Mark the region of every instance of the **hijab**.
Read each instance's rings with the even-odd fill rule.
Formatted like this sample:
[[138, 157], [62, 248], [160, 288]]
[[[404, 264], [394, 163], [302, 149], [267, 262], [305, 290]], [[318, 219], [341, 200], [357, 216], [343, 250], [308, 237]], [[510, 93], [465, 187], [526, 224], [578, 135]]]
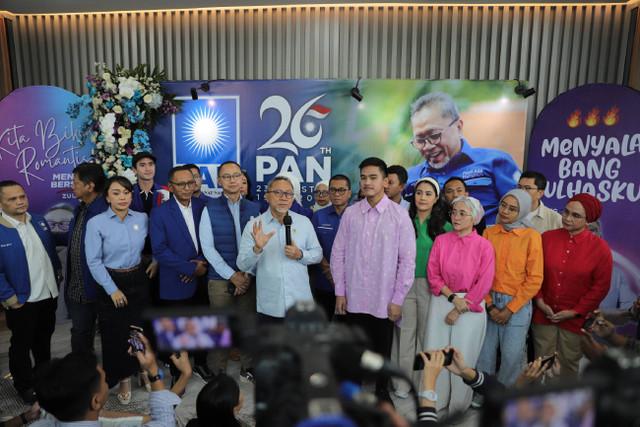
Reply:
[[534, 228], [530, 221], [526, 217], [531, 211], [531, 206], [532, 200], [530, 195], [524, 190], [514, 189], [511, 190], [502, 197], [500, 201], [501, 203], [506, 197], [511, 196], [517, 200], [519, 207], [519, 212], [516, 220], [508, 224], [503, 224], [496, 220], [496, 224], [501, 224], [506, 231], [510, 231], [515, 229]]

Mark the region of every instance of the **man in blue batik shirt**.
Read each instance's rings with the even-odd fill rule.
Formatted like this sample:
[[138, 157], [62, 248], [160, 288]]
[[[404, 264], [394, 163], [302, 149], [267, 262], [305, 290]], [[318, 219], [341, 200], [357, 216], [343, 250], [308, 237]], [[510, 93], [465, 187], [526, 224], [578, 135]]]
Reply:
[[312, 222], [317, 236], [323, 251], [323, 257], [319, 265], [312, 267], [314, 275], [315, 300], [324, 310], [329, 320], [332, 319], [335, 309], [335, 291], [330, 269], [331, 250], [339, 227], [340, 221], [351, 197], [351, 186], [349, 178], [347, 176], [339, 174], [332, 177], [329, 183], [329, 197], [331, 205], [315, 212], [312, 218]]
[[413, 135], [411, 142], [414, 147], [418, 149], [425, 160], [423, 164], [417, 165], [409, 169], [405, 197], [413, 194], [414, 185], [421, 178], [429, 176], [435, 178], [441, 186], [452, 176], [458, 176], [464, 179], [470, 195], [478, 199], [484, 207], [486, 223], [494, 225], [500, 199], [517, 184], [521, 171], [508, 153], [500, 150], [485, 148], [472, 148], [463, 137], [463, 123], [455, 103], [450, 95], [442, 93], [430, 93], [418, 98], [411, 106], [411, 123]]

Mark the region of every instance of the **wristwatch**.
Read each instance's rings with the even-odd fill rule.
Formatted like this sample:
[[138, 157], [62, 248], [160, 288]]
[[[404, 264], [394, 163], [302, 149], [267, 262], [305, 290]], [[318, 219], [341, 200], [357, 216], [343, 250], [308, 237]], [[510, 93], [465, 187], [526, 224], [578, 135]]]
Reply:
[[486, 312], [488, 313], [492, 311], [492, 310], [496, 308], [495, 304], [493, 304], [487, 307], [486, 308]]
[[299, 259], [297, 260], [302, 260], [304, 255], [304, 252], [301, 250], [300, 249], [301, 254]]
[[431, 402], [436, 403], [437, 401], [437, 393], [433, 390], [424, 390], [419, 393], [419, 398], [424, 398]]
[[148, 375], [149, 382], [152, 383], [157, 381], [163, 379], [162, 371], [160, 370], [159, 370], [157, 375], [151, 376], [153, 375]]
[[447, 298], [450, 303], [452, 303], [454, 298], [456, 297], [455, 293], [453, 293]]

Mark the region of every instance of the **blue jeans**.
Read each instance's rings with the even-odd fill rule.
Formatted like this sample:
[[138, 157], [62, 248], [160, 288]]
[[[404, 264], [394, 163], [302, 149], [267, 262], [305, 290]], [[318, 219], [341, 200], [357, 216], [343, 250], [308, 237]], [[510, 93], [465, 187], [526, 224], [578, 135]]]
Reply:
[[[522, 308], [512, 315], [507, 325], [499, 325], [492, 320], [488, 314], [485, 338], [477, 365], [477, 370], [491, 374], [495, 374], [498, 347], [501, 349], [501, 361], [498, 380], [506, 386], [511, 387], [515, 384], [515, 380], [521, 371], [524, 353], [526, 346], [526, 338], [532, 315], [532, 302], [528, 301]], [[515, 297], [508, 295], [491, 291], [490, 293], [497, 310], [503, 308]]]
[[71, 336], [71, 347], [72, 351], [88, 350], [93, 352], [94, 348], [94, 341], [96, 329], [97, 309], [96, 303], [78, 303], [66, 298], [67, 309], [72, 321]]

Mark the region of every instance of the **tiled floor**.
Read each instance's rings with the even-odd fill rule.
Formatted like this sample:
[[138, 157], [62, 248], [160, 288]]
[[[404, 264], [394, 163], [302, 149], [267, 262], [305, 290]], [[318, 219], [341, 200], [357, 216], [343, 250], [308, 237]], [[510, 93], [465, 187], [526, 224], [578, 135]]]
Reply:
[[[197, 395], [205, 383], [195, 376], [190, 379], [182, 404], [177, 407], [176, 411], [179, 421], [183, 426], [190, 419], [195, 416], [195, 404]], [[61, 357], [70, 351], [70, 322], [57, 323], [51, 345], [52, 357]], [[0, 314], [0, 372], [3, 378], [9, 374], [8, 352], [10, 336], [10, 332], [5, 325], [4, 312]], [[244, 398], [243, 408], [238, 416], [242, 421], [250, 421], [253, 417], [254, 406], [253, 387], [247, 383], [239, 382], [240, 388]], [[391, 393], [398, 412], [402, 414], [411, 420], [415, 420], [415, 409], [412, 399], [399, 399]], [[471, 427], [479, 425], [479, 412], [469, 409], [457, 425]], [[117, 387], [111, 390], [108, 407], [111, 409], [126, 410], [126, 407], [119, 405], [116, 395]], [[137, 388], [134, 382], [134, 393], [133, 400], [143, 403], [138, 407], [145, 408], [144, 402], [146, 391], [142, 388]], [[240, 367], [239, 362], [229, 361], [228, 374], [237, 379]], [[96, 350], [100, 352], [100, 342], [97, 338], [95, 345]], [[169, 378], [169, 373], [165, 371], [165, 378]]]

